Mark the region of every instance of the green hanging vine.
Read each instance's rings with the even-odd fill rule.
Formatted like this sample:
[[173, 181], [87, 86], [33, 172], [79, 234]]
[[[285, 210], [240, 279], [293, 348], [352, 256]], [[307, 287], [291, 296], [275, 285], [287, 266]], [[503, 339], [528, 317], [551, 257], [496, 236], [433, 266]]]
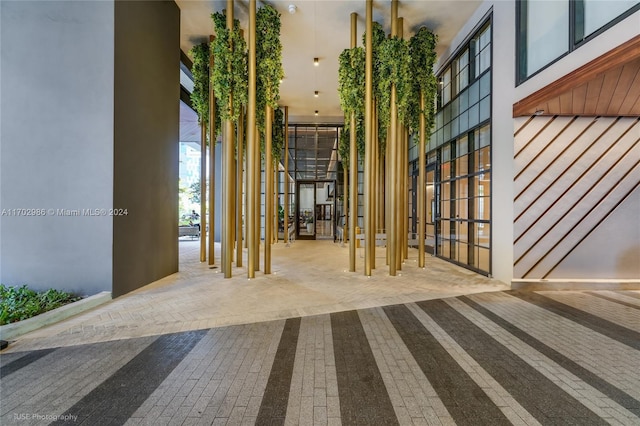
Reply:
[[[420, 116], [422, 113], [426, 120], [426, 135], [430, 135], [434, 120], [434, 102], [438, 87], [437, 80], [433, 72], [433, 67], [437, 57], [435, 50], [437, 40], [437, 36], [433, 32], [423, 26], [409, 41], [409, 48], [411, 59], [411, 66], [412, 86], [411, 95], [409, 101], [409, 116], [408, 123], [415, 133], [419, 128]], [[425, 110], [420, 110], [420, 93], [424, 94], [425, 106]]]
[[[258, 128], [264, 136], [265, 124], [265, 108], [267, 104], [276, 110], [278, 106], [280, 81], [284, 76], [284, 71], [282, 65], [282, 47], [280, 39], [280, 30], [281, 26], [280, 15], [272, 6], [267, 5], [260, 8], [256, 14], [256, 67], [257, 81], [256, 104], [256, 117]], [[264, 137], [261, 135], [261, 152], [264, 153]]]
[[198, 116], [198, 123], [208, 125], [209, 115], [209, 47], [208, 43], [201, 43], [193, 47], [190, 52], [193, 59], [193, 65], [191, 70], [193, 77], [194, 87], [190, 97], [193, 106]]
[[[406, 123], [411, 88], [410, 61], [408, 42], [398, 37], [393, 37], [383, 41], [380, 46], [379, 57], [379, 77], [378, 88], [380, 97], [378, 100], [380, 120], [382, 124], [382, 128], [387, 129], [390, 124], [391, 88], [392, 84], [395, 84], [397, 97], [396, 101], [398, 109], [398, 117], [400, 121]], [[380, 133], [383, 133], [381, 128]]]
[[[248, 82], [246, 43], [240, 32], [239, 21], [234, 19], [233, 31], [229, 31], [226, 26], [226, 14], [217, 12], [212, 15], [216, 33], [216, 37], [212, 44], [212, 51], [214, 55], [214, 66], [212, 80], [215, 95], [220, 107], [218, 107], [222, 120], [230, 120], [237, 124], [243, 106], [247, 104]], [[229, 97], [233, 95], [233, 103], [231, 111], [229, 107]]]
[[[193, 47], [190, 52], [193, 59], [193, 65], [191, 70], [194, 83], [194, 88], [191, 94], [191, 98], [192, 104], [197, 113], [199, 124], [209, 125], [209, 107], [210, 109], [209, 98], [209, 62], [210, 48], [209, 43], [202, 43]], [[221, 134], [221, 125], [219, 109], [216, 104], [215, 117], [215, 129], [217, 135]]]
[[272, 129], [272, 156], [273, 162], [277, 164], [281, 159], [284, 147], [284, 112], [279, 108], [274, 109], [274, 121]]
[[[364, 155], [364, 111], [365, 107], [364, 103], [365, 99], [365, 52], [363, 48], [359, 47], [355, 47], [350, 49], [345, 49], [339, 57], [338, 89], [342, 109], [345, 115], [345, 124], [342, 135], [350, 133], [350, 119], [352, 111], [356, 116], [356, 132], [358, 152], [362, 158]], [[339, 144], [345, 160], [349, 158], [350, 143], [348, 138], [341, 137]], [[348, 168], [348, 161], [343, 161], [343, 167]]]

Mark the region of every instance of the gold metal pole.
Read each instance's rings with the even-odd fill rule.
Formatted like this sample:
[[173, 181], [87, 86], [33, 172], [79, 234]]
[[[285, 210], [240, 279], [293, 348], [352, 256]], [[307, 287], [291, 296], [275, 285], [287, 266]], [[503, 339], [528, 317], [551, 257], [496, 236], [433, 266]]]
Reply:
[[286, 105], [284, 108], [284, 139], [285, 137], [284, 146], [284, 215], [284, 242], [288, 244], [289, 242], [289, 231], [288, 233], [289, 225], [289, 173], [288, 171], [289, 155], [288, 112], [288, 108]]
[[206, 198], [207, 194], [206, 189], [206, 157], [207, 159], [206, 151], [207, 131], [206, 126], [203, 121], [201, 124], [201, 147], [200, 182], [200, 262], [207, 262], [206, 244], [207, 246], [206, 237]]
[[279, 188], [279, 163], [273, 164], [273, 182], [274, 180], [273, 189], [273, 195], [274, 199], [273, 206], [273, 224], [274, 228], [273, 235], [273, 242], [278, 244], [279, 240], [279, 216], [278, 212], [279, 202], [278, 192]]
[[364, 176], [364, 198], [365, 202], [364, 211], [365, 245], [365, 259], [364, 274], [371, 277], [372, 269], [372, 258], [374, 253], [371, 252], [371, 246], [370, 241], [374, 238], [373, 225], [372, 184], [373, 148], [372, 108], [372, 19], [372, 0], [366, 0], [366, 26], [365, 49], [366, 54], [365, 61], [365, 153]]
[[372, 236], [370, 242], [371, 261], [370, 262], [372, 270], [376, 268], [376, 235], [378, 231], [377, 222], [377, 201], [378, 197], [377, 174], [379, 154], [379, 143], [377, 137], [377, 123], [375, 109], [375, 101], [372, 94], [371, 101], [371, 129], [372, 152], [370, 175], [371, 183], [370, 182], [371, 192], [371, 232]]
[[[389, 274], [396, 277], [397, 265], [397, 250], [398, 218], [399, 214], [398, 209], [399, 204], [398, 199], [397, 182], [398, 178], [397, 161], [398, 126], [397, 119], [397, 94], [395, 84], [392, 84], [390, 98], [390, 138], [388, 139], [390, 156], [389, 160], [390, 164], [389, 170], [390, 188], [391, 189], [390, 198], [391, 205], [389, 222], [390, 226], [387, 235], [387, 242], [389, 245], [389, 255], [390, 259], [389, 266]], [[392, 0], [391, 5], [391, 37], [397, 36], [397, 18], [398, 4], [397, 0]]]
[[[402, 123], [401, 128], [402, 135], [401, 142], [402, 142], [399, 154], [400, 166], [401, 204], [401, 234], [401, 238], [400, 242], [402, 250], [400, 267], [401, 269], [405, 259], [408, 259], [408, 128], [405, 123]], [[404, 36], [404, 20], [401, 16], [398, 20], [398, 36], [403, 39]]]
[[242, 267], [243, 263], [243, 224], [243, 181], [244, 151], [243, 147], [244, 143], [244, 110], [240, 114], [237, 126], [237, 144], [236, 167], [236, 242], [236, 267]]
[[248, 38], [249, 42], [248, 61], [248, 100], [247, 123], [247, 177], [246, 181], [247, 189], [246, 218], [248, 257], [247, 274], [249, 279], [255, 278], [255, 258], [260, 253], [256, 253], [254, 244], [256, 233], [255, 221], [256, 211], [255, 196], [256, 189], [255, 184], [255, 176], [257, 164], [255, 144], [256, 146], [256, 0], [249, 0], [249, 15]]
[[426, 121], [424, 115], [425, 101], [423, 92], [421, 90], [420, 97], [420, 116], [419, 133], [420, 137], [419, 142], [419, 172], [417, 189], [418, 193], [417, 201], [418, 203], [418, 246], [419, 252], [418, 261], [418, 265], [421, 269], [425, 267], [425, 248], [426, 212], [425, 193], [426, 189], [425, 178], [426, 170], [425, 146], [426, 138], [425, 134], [426, 128]]
[[[233, 227], [235, 194], [234, 189], [235, 174], [234, 171], [234, 122], [230, 119], [225, 121], [225, 139], [223, 143], [223, 206], [222, 225], [223, 241], [221, 247], [223, 264], [222, 267], [225, 278], [231, 278], [232, 274], [233, 240], [234, 225]], [[227, 0], [226, 17], [227, 30], [233, 31], [234, 9], [234, 0]], [[233, 104], [233, 95], [230, 93], [228, 109], [232, 112]], [[229, 64], [228, 73], [233, 72]], [[229, 48], [234, 49], [233, 44]]]
[[[208, 263], [210, 266], [215, 264], [215, 169], [216, 171], [215, 162], [216, 132], [215, 121], [215, 95], [211, 81], [211, 77], [213, 73], [214, 63], [214, 57], [210, 52], [210, 60], [209, 67], [210, 71], [209, 98], [210, 103], [209, 108], [209, 198], [208, 202], [209, 208], [208, 221], [209, 225], [208, 238]], [[210, 43], [214, 42], [214, 36], [210, 34]]]
[[391, 187], [392, 183], [390, 169], [392, 164], [390, 150], [391, 143], [390, 128], [388, 125], [387, 130], [385, 152], [385, 227], [385, 231], [387, 240], [386, 249], [386, 265], [390, 265], [390, 248], [391, 244], [390, 235], [391, 224], [390, 219], [393, 200], [392, 195], [392, 189]]
[[272, 154], [271, 150], [272, 146], [272, 118], [273, 110], [268, 104], [265, 108], [265, 165], [265, 218], [264, 225], [265, 229], [264, 248], [264, 274], [271, 274], [271, 260], [272, 230], [272, 208], [273, 206], [271, 198], [273, 193], [272, 188], [272, 181], [273, 177], [272, 168]]
[[[352, 113], [350, 119], [350, 147], [349, 170], [350, 177], [349, 181], [350, 189], [350, 198], [348, 203], [350, 204], [350, 216], [348, 221], [349, 243], [349, 272], [355, 272], [356, 268], [356, 232], [358, 216], [358, 185], [358, 157], [356, 133], [356, 120], [355, 113]], [[351, 48], [357, 46], [357, 13], [351, 13]], [[347, 204], [346, 198], [344, 203]]]
[[408, 258], [408, 184], [408, 130], [407, 126], [403, 126], [403, 142], [401, 154], [402, 174], [401, 178], [403, 207], [402, 209], [403, 213], [402, 223], [403, 227], [402, 239], [403, 261]]
[[254, 259], [255, 263], [254, 266], [255, 270], [260, 270], [260, 246], [262, 226], [261, 221], [262, 201], [261, 203], [262, 187], [262, 156], [260, 150], [260, 143], [259, 130], [256, 122], [256, 127], [255, 131], [256, 137], [256, 142], [254, 147], [255, 153], [254, 153], [256, 160], [256, 167], [254, 177], [254, 185], [256, 189], [255, 193], [253, 195], [255, 199], [256, 213], [254, 218], [256, 231], [254, 240], [253, 242], [256, 255]]

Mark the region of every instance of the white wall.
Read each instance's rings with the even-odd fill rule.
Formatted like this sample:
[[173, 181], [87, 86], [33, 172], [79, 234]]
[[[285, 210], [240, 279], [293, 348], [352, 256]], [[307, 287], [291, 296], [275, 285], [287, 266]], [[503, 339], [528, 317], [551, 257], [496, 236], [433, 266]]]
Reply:
[[112, 275], [112, 218], [107, 216], [93, 217], [65, 217], [57, 215], [49, 209], [96, 209], [113, 207], [113, 123], [114, 5], [112, 1], [61, 2], [57, 1], [4, 1], [0, 2], [1, 36], [1, 56], [0, 209], [48, 209], [47, 216], [32, 217], [3, 215], [0, 219], [0, 281], [6, 285], [27, 284], [36, 288], [56, 287], [88, 294], [111, 289]]

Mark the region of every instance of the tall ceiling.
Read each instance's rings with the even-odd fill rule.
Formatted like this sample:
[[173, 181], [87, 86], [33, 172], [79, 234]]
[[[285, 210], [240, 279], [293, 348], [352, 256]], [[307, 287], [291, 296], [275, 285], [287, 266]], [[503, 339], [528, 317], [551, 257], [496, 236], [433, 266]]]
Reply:
[[[365, 0], [298, 0], [276, 1], [258, 2], [258, 7], [267, 2], [281, 13], [281, 39], [283, 47], [283, 64], [285, 77], [280, 87], [280, 106], [288, 106], [290, 123], [331, 123], [342, 122], [343, 114], [340, 108], [338, 93], [338, 56], [350, 43], [350, 13], [358, 13], [358, 44], [362, 46], [362, 39], [365, 23]], [[448, 0], [442, 1], [420, 0], [404, 0], [399, 2], [398, 16], [404, 19], [404, 37], [409, 38], [422, 26], [427, 26], [439, 36], [437, 51], [441, 55], [449, 46], [451, 41], [482, 1], [476, 0]], [[227, 7], [225, 1], [175, 0], [181, 10], [181, 48], [186, 54], [195, 44], [207, 41], [214, 31], [210, 15], [215, 11], [221, 11]], [[384, 26], [386, 33], [390, 32], [390, 9], [391, 1], [373, 1], [373, 19]], [[235, 1], [234, 14], [246, 31], [248, 22], [248, 0]], [[313, 59], [319, 57], [319, 66], [314, 66]], [[289, 13], [290, 5], [295, 6], [295, 13]], [[314, 96], [315, 91], [319, 91], [319, 97]]]

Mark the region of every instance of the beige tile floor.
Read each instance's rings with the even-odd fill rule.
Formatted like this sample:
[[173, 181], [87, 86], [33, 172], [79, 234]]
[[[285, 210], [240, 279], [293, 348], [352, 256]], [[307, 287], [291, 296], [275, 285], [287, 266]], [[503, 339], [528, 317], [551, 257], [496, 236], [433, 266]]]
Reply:
[[[508, 290], [509, 286], [496, 280], [487, 278], [428, 255], [425, 269], [417, 268], [417, 250], [409, 249], [409, 257], [398, 276], [389, 277], [384, 250], [379, 248], [376, 257], [377, 267], [370, 278], [363, 275], [363, 250], [357, 249], [357, 273], [348, 272], [348, 246], [330, 241], [297, 241], [288, 245], [280, 242], [272, 246], [272, 275], [266, 275], [258, 271], [254, 279], [248, 280], [246, 268], [233, 267], [233, 278], [225, 279], [219, 269], [219, 245], [215, 270], [199, 261], [199, 241], [180, 240], [180, 271], [174, 274], [77, 316], [22, 336], [5, 352], [23, 351], [43, 348], [74, 345], [238, 324], [342, 311], [483, 292]], [[261, 245], [261, 260], [264, 252]]]

